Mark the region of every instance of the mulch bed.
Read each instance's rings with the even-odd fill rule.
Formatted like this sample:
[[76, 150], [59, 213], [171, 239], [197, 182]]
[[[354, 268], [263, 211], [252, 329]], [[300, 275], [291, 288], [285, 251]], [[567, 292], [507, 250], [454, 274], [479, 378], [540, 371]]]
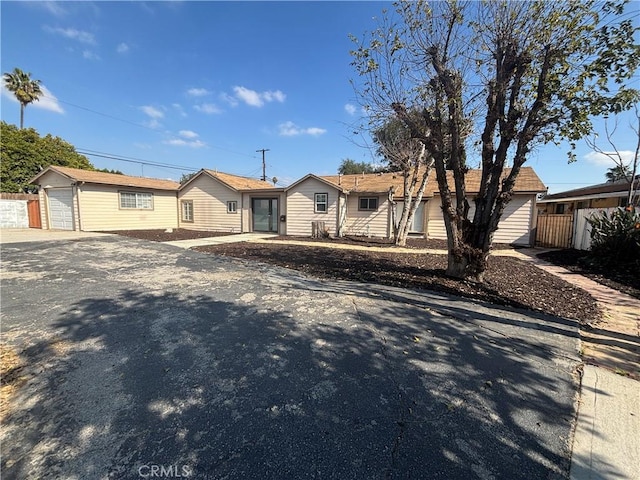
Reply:
[[362, 281], [414, 289], [423, 289], [467, 297], [477, 300], [539, 311], [562, 317], [574, 319], [584, 323], [590, 323], [600, 318], [602, 314], [594, 299], [586, 292], [528, 263], [512, 257], [491, 256], [484, 283], [480, 284], [448, 278], [444, 275], [447, 259], [445, 255], [382, 252], [367, 250], [346, 250], [274, 243], [243, 243], [198, 247], [198, 251], [264, 262], [298, 270], [317, 277]]
[[162, 242], [203, 238], [232, 235], [233, 233], [223, 232], [200, 231], [184, 229], [173, 229], [170, 233], [162, 229], [155, 229], [151, 230], [128, 230], [110, 231], [100, 232], [105, 233], [117, 234], [129, 237], [151, 241]]

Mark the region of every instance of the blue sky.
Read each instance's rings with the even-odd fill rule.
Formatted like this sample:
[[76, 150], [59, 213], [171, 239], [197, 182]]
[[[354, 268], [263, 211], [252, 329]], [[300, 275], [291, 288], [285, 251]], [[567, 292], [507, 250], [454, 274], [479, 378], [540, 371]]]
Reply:
[[[41, 81], [46, 95], [26, 108], [25, 126], [66, 139], [80, 151], [180, 166], [184, 170], [125, 162], [87, 154], [96, 167], [118, 169], [127, 174], [179, 179], [182, 173], [205, 168], [254, 177], [262, 175], [262, 154], [255, 151], [266, 148], [267, 178], [277, 177], [283, 186], [309, 173], [334, 174], [343, 158], [365, 161], [376, 161], [365, 138], [352, 134], [362, 115], [349, 80], [357, 78], [348, 51], [353, 48], [348, 34], [359, 36], [375, 27], [374, 19], [387, 4], [379, 2], [1, 2], [1, 68], [4, 73], [19, 67]], [[529, 161], [552, 193], [604, 181], [608, 164], [580, 143], [577, 163], [567, 164], [565, 147], [548, 146], [534, 150]], [[19, 123], [19, 107], [3, 87], [1, 117], [9, 123]], [[635, 146], [633, 135], [624, 119], [618, 128], [617, 148], [631, 151]]]

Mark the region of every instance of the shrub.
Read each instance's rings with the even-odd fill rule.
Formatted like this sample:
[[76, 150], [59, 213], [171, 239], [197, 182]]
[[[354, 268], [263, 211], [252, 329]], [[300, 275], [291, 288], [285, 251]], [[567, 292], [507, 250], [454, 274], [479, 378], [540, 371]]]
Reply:
[[591, 260], [603, 266], [608, 265], [636, 265], [640, 268], [640, 213], [631, 207], [624, 208], [619, 208], [609, 214], [605, 212], [593, 215], [587, 220], [591, 227]]

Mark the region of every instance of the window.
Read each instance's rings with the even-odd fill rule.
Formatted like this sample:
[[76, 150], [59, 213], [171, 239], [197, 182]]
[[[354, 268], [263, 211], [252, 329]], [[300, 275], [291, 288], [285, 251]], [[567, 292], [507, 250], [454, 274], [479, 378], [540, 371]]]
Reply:
[[150, 193], [124, 192], [119, 192], [120, 200], [120, 209], [146, 209], [150, 210], [153, 209], [153, 195]]
[[314, 196], [314, 213], [327, 213], [328, 209], [328, 193], [315, 193]]
[[359, 200], [359, 210], [361, 210], [374, 211], [378, 209], [378, 197], [360, 197]]
[[558, 214], [564, 214], [565, 212], [565, 204], [556, 204], [555, 213]]
[[227, 213], [237, 213], [237, 201], [228, 201], [227, 204]]
[[189, 200], [183, 200], [184, 201], [181, 201], [182, 210], [181, 208], [182, 217], [182, 221], [187, 222], [192, 222], [194, 221], [193, 210], [193, 201]]

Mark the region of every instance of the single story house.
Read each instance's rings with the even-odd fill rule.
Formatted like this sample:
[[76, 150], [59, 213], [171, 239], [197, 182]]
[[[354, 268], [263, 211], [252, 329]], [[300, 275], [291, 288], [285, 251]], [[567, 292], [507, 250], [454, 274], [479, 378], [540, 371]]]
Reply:
[[285, 233], [286, 197], [283, 188], [278, 188], [265, 181], [203, 169], [182, 185], [178, 193], [180, 213], [179, 224], [180, 228], [196, 230], [231, 232], [235, 233], [246, 232], [262, 232]]
[[[233, 232], [268, 232], [296, 236], [310, 236], [315, 225], [322, 225], [331, 236], [361, 235], [390, 238], [393, 233], [393, 221], [400, 216], [403, 198], [403, 176], [399, 173], [318, 176], [310, 173], [286, 188], [276, 187], [265, 181], [203, 169], [182, 185], [172, 181], [112, 174], [52, 166], [37, 175], [31, 183], [38, 183], [42, 209], [42, 227], [85, 231], [165, 228], [181, 228], [197, 230]], [[524, 167], [516, 180], [513, 198], [506, 209], [494, 238], [494, 242], [527, 245], [533, 244], [536, 224], [536, 196], [547, 190], [531, 167]], [[438, 239], [446, 238], [437, 182], [432, 173], [411, 226], [412, 234]], [[473, 195], [479, 191], [481, 170], [469, 170], [466, 185], [473, 216]], [[450, 189], [454, 188], [450, 177]], [[391, 213], [395, 207], [397, 215]]]
[[[360, 235], [384, 237], [391, 237], [393, 233], [393, 221], [392, 208], [396, 209], [396, 219], [401, 215], [403, 196], [403, 176], [397, 173], [318, 176], [311, 174], [304, 177], [287, 188], [287, 217], [286, 234], [310, 236], [313, 222], [322, 221], [330, 235]], [[499, 243], [531, 245], [535, 242], [534, 234], [536, 223], [536, 197], [547, 189], [531, 167], [523, 167], [517, 179], [513, 198], [506, 208], [493, 241]], [[425, 189], [422, 201], [415, 213], [410, 233], [437, 239], [446, 239], [446, 235], [437, 182], [433, 171]], [[472, 216], [474, 207], [473, 196], [480, 190], [481, 170], [470, 170], [465, 178]], [[454, 190], [453, 178], [449, 177], [450, 189]]]
[[50, 166], [34, 177], [30, 182], [38, 185], [41, 209], [41, 221], [43, 229], [53, 229], [85, 231], [99, 231], [141, 229], [162, 229], [178, 227], [177, 195], [180, 184], [174, 181], [137, 177], [56, 166]]
[[[600, 208], [623, 207], [627, 206], [627, 202], [630, 183], [628, 180], [619, 180], [621, 181], [609, 182], [585, 187], [557, 193], [545, 196], [543, 199], [538, 201], [539, 209], [539, 213], [548, 214], [567, 214], [579, 209], [596, 208]], [[636, 192], [640, 189], [640, 175], [635, 178], [634, 188]]]

